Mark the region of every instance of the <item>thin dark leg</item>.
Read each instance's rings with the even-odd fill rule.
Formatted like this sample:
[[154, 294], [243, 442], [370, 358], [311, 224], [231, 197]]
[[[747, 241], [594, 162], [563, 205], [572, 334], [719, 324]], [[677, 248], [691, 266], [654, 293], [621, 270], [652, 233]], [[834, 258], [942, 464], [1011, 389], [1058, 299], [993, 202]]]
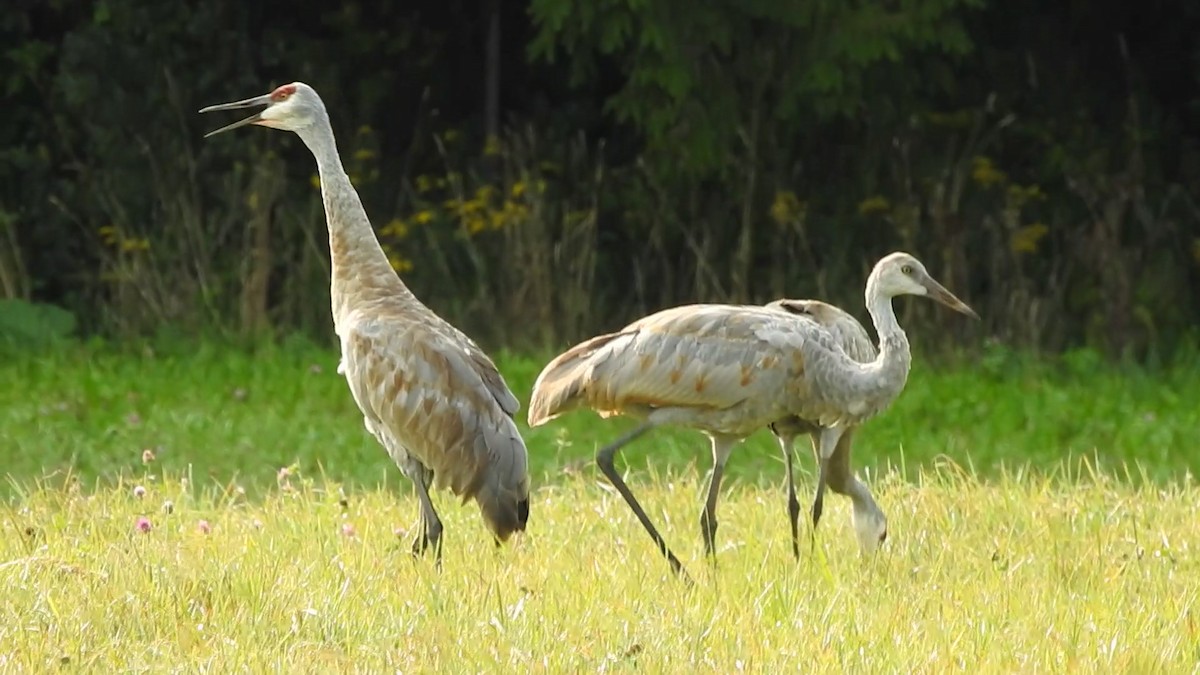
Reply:
[[669, 562], [673, 571], [691, 583], [691, 579], [677, 558], [669, 548], [666, 543], [615, 468], [613, 460], [616, 453], [621, 447], [642, 435], [653, 427], [653, 423], [645, 423], [598, 451], [596, 459], [598, 466], [624, 499]]
[[413, 469], [410, 476], [419, 499], [418, 514], [418, 525], [417, 532], [412, 544], [412, 555], [415, 557], [421, 556], [428, 547], [427, 526], [425, 518], [425, 509], [420, 497], [421, 486], [423, 485], [424, 477], [424, 470], [418, 467]]
[[727, 438], [712, 438], [712, 450], [714, 462], [704, 507], [700, 519], [701, 531], [705, 546], [705, 551], [711, 562], [715, 565], [715, 534], [718, 524], [716, 516], [716, 508], [719, 495], [719, 490], [724, 468], [735, 441]]
[[823, 499], [828, 480], [828, 463], [844, 430], [840, 428], [826, 429], [820, 431], [813, 437], [814, 449], [818, 466], [818, 478], [812, 508], [812, 544], [815, 549], [815, 538], [816, 530], [823, 511]]
[[709, 485], [704, 508], [701, 513], [700, 521], [701, 531], [705, 547], [705, 553], [712, 563], [715, 564], [715, 534], [718, 524], [716, 518], [716, 503], [718, 498], [720, 481], [723, 473], [723, 466], [714, 465]]
[[787, 508], [790, 525], [792, 546], [795, 559], [799, 560], [798, 527], [798, 519], [800, 511], [800, 507], [795, 488], [793, 468], [793, 437], [777, 436], [785, 459], [787, 479]]
[[441, 539], [443, 528], [442, 524], [433, 506], [428, 491], [428, 472], [424, 472], [414, 483], [420, 503], [421, 517], [421, 533], [418, 539], [414, 544], [414, 554], [421, 555], [430, 546], [434, 547], [436, 564], [440, 567], [442, 558]]
[[412, 545], [412, 552], [413, 556], [421, 556], [428, 545], [426, 534], [426, 528], [423, 513], [423, 509], [419, 509], [419, 515], [418, 530]]
[[811, 512], [812, 522], [812, 528], [810, 529], [812, 546], [815, 547], [816, 534], [816, 530], [823, 511], [823, 499], [827, 482], [826, 478], [827, 474], [825, 461], [818, 457], [818, 478]]

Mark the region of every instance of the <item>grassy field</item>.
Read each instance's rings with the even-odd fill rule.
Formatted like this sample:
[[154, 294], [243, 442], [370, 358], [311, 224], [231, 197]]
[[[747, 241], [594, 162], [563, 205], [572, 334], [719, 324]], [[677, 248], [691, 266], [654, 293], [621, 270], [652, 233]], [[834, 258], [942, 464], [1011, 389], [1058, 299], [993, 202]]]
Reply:
[[[601, 479], [591, 459], [596, 446], [630, 425], [581, 412], [527, 433], [535, 482], [529, 532], [502, 549], [494, 549], [473, 506], [435, 495], [447, 529], [443, 570], [407, 553], [417, 507], [408, 487], [364, 430], [330, 351], [297, 343], [250, 353], [208, 347], [124, 353], [82, 347], [0, 361], [0, 458], [7, 476], [0, 555], [0, 670], [253, 670], [473, 672], [527, 668], [540, 672], [854, 670], [884, 671], [1015, 670], [1191, 671], [1200, 659], [1196, 619], [1200, 491], [1191, 477], [1200, 461], [1200, 367], [1188, 361], [1152, 372], [1111, 367], [1085, 352], [1044, 364], [1000, 352], [946, 371], [918, 364], [900, 401], [857, 436], [856, 459], [889, 519], [889, 541], [879, 556], [859, 558], [842, 498], [831, 500], [815, 546], [793, 560], [786, 530], [781, 457], [768, 433], [756, 435], [732, 457], [720, 507], [718, 567], [703, 561], [697, 518], [708, 459], [706, 441], [694, 432], [661, 430], [627, 449], [630, 483], [698, 583], [690, 589], [674, 579], [622, 501]], [[502, 356], [500, 366], [523, 401], [542, 360]], [[804, 461], [800, 481], [811, 490], [811, 461]]]

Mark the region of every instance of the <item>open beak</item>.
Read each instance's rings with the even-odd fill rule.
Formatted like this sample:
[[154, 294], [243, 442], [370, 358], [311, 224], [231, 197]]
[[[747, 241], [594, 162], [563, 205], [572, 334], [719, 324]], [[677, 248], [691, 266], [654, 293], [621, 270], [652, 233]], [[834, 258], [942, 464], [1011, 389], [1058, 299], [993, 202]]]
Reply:
[[[270, 93], [236, 102], [214, 105], [203, 108], [198, 112], [203, 113], [222, 110], [231, 110], [270, 105], [272, 102]], [[258, 123], [261, 119], [261, 111], [251, 116], [205, 134], [205, 138], [243, 126]]]
[[979, 321], [980, 318], [976, 312], [950, 292], [930, 276], [926, 275], [921, 282], [927, 289], [929, 297], [954, 310], [972, 317]]

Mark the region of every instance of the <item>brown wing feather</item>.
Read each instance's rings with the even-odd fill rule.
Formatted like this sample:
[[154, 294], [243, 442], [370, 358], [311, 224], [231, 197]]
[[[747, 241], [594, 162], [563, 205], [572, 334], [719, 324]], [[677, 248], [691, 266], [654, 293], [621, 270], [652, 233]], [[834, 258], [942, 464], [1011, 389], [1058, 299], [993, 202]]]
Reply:
[[486, 519], [502, 539], [519, 526], [521, 505], [528, 497], [527, 451], [510, 414], [515, 399], [489, 361], [482, 364], [462, 342], [449, 340], [431, 327], [411, 323], [396, 331], [369, 320], [343, 330], [343, 355], [347, 380], [368, 425], [400, 465], [409, 457], [433, 472], [437, 487], [447, 487], [465, 499], [473, 497], [479, 502]]

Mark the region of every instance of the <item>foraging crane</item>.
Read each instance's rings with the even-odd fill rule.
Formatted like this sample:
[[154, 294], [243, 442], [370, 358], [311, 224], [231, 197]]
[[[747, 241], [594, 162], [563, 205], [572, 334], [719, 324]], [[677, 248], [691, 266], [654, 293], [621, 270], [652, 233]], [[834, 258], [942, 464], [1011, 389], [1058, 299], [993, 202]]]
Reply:
[[955, 310], [978, 318], [974, 311], [933, 279], [915, 256], [895, 252], [878, 261], [867, 280], [865, 300], [881, 341], [878, 357], [860, 364], [845, 353], [833, 332], [812, 319], [761, 306], [723, 305], [687, 305], [664, 310], [643, 318], [616, 332], [586, 340], [553, 359], [537, 377], [528, 412], [529, 426], [537, 426], [573, 409], [589, 406], [603, 417], [626, 415], [642, 420], [639, 426], [598, 451], [596, 463], [630, 507], [676, 573], [687, 574], [613, 465], [618, 449], [657, 426], [669, 424], [697, 429], [709, 436], [714, 463], [700, 522], [707, 555], [715, 559], [716, 503], [723, 470], [734, 445], [757, 430], [792, 416], [820, 425], [818, 444], [820, 461], [829, 461], [846, 430], [883, 411], [904, 388], [911, 360], [908, 339], [896, 321], [891, 298], [904, 294], [927, 296]]
[[[855, 477], [850, 466], [851, 444], [856, 427], [849, 427], [844, 430], [828, 460], [822, 461], [818, 445], [821, 426], [813, 422], [792, 416], [772, 423], [769, 427], [779, 443], [784, 456], [787, 475], [788, 510], [794, 556], [799, 559], [798, 526], [799, 504], [796, 496], [793, 469], [794, 439], [801, 434], [809, 434], [818, 463], [818, 483], [812, 506], [812, 521], [814, 533], [822, 513], [824, 489], [827, 484], [836, 493], [848, 496], [853, 503], [852, 522], [861, 550], [865, 553], [873, 552], [887, 537], [887, 521], [867, 487]], [[861, 363], [869, 363], [877, 357], [877, 350], [865, 328], [851, 315], [838, 307], [816, 300], [780, 299], [767, 304], [768, 308], [806, 317], [831, 331], [842, 350], [851, 358]]]
[[526, 448], [513, 419], [520, 405], [489, 357], [469, 338], [420, 302], [397, 276], [381, 248], [359, 198], [342, 165], [325, 106], [314, 88], [296, 81], [259, 97], [203, 108], [200, 113], [265, 106], [259, 113], [211, 132], [206, 137], [249, 124], [296, 132], [316, 158], [328, 228], [331, 254], [331, 304], [335, 329], [341, 344], [340, 374], [344, 374], [367, 427], [414, 485], [420, 504], [420, 530], [413, 544], [414, 555], [432, 547], [440, 564], [442, 524], [429, 495], [430, 485], [449, 489], [465, 501], [474, 497], [498, 545], [516, 531], [525, 531], [529, 510], [529, 485]]

